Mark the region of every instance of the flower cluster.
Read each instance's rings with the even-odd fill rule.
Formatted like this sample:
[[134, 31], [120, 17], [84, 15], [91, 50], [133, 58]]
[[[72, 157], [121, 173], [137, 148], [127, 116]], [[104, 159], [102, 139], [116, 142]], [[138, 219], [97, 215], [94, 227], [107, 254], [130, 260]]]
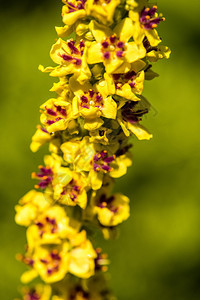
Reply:
[[25, 253], [18, 255], [18, 259], [25, 263], [29, 268], [21, 277], [22, 283], [27, 283], [39, 276], [45, 284], [39, 284], [33, 287], [24, 287], [23, 292], [23, 300], [72, 300], [97, 299], [108, 300], [115, 299], [107, 287], [105, 272], [110, 261], [100, 248], [95, 248], [92, 242], [91, 228], [99, 228], [106, 239], [114, 236], [118, 225], [129, 217], [129, 199], [120, 193], [112, 193], [114, 180], [124, 175], [132, 162], [130, 136], [135, 136], [140, 140], [148, 140], [153, 136], [141, 123], [143, 116], [149, 112], [151, 105], [142, 94], [145, 80], [153, 79], [157, 74], [152, 71], [152, 63], [162, 58], [168, 58], [170, 54], [169, 48], [163, 46], [155, 28], [165, 19], [157, 11], [157, 6], [151, 4], [146, 0], [63, 0], [62, 18], [65, 25], [56, 29], [59, 38], [51, 48], [50, 55], [56, 66], [44, 68], [40, 64], [39, 69], [58, 79], [51, 89], [55, 96], [40, 106], [41, 117], [37, 130], [32, 139], [31, 150], [35, 153], [44, 143], [49, 143], [50, 154], [44, 157], [44, 163], [31, 176], [36, 180], [35, 189], [31, 190], [21, 199], [16, 207], [16, 223], [27, 227], [27, 244]]

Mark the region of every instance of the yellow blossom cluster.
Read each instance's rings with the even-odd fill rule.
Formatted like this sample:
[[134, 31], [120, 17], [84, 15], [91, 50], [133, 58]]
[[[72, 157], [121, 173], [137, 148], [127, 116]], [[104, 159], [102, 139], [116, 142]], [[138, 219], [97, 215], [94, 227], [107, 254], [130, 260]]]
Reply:
[[144, 82], [158, 76], [151, 68], [153, 63], [162, 58], [168, 58], [170, 54], [169, 48], [161, 44], [161, 40], [155, 28], [164, 18], [157, 11], [157, 7], [146, 0], [63, 0], [62, 16], [64, 27], [56, 27], [58, 38], [50, 51], [50, 56], [56, 66], [46, 68], [40, 65], [38, 69], [58, 78], [51, 89], [55, 96], [40, 106], [40, 123], [32, 139], [31, 150], [35, 153], [44, 143], [49, 143], [50, 154], [44, 157], [44, 164], [39, 166], [38, 171], [32, 173], [32, 177], [37, 180], [35, 187], [24, 196], [16, 207], [16, 223], [26, 227], [27, 245], [25, 254], [17, 255], [29, 268], [21, 277], [22, 283], [27, 283], [39, 276], [46, 285], [38, 284], [34, 287], [24, 287], [23, 292], [23, 300], [82, 300], [86, 299], [97, 300], [110, 300], [115, 299], [106, 286], [106, 279], [102, 272], [107, 270], [108, 258], [91, 241], [91, 228], [99, 228], [106, 239], [114, 237], [118, 225], [129, 217], [129, 199], [120, 193], [112, 193], [114, 180], [124, 175], [132, 162], [130, 136], [135, 136], [140, 140], [149, 140], [153, 135], [140, 124], [143, 116], [149, 112], [151, 105], [142, 94]]

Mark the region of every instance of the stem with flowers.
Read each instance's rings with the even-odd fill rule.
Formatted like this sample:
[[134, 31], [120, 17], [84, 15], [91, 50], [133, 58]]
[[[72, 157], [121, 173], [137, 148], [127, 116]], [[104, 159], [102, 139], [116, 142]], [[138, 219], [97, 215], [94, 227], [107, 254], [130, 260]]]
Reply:
[[[125, 175], [132, 162], [130, 149], [131, 145], [130, 137], [134, 136], [140, 140], [148, 140], [153, 136], [141, 123], [143, 115], [149, 112], [151, 105], [142, 94], [145, 80], [150, 80], [159, 75], [152, 71], [152, 63], [162, 58], [169, 58], [170, 49], [162, 44], [155, 27], [165, 19], [157, 11], [157, 7], [146, 0], [63, 0], [62, 17], [65, 26], [56, 28], [58, 39], [51, 49], [50, 56], [57, 66], [44, 68], [40, 64], [39, 69], [58, 79], [51, 89], [55, 95], [40, 106], [40, 123], [32, 139], [31, 150], [35, 153], [44, 143], [49, 143], [49, 154], [44, 157], [44, 163], [32, 176], [36, 181], [35, 188], [22, 197], [16, 207], [16, 223], [27, 227], [27, 241], [26, 252], [17, 256], [29, 268], [21, 276], [22, 283], [26, 284], [22, 289], [22, 299], [27, 300], [111, 300], [116, 299], [108, 288], [106, 272], [109, 261], [106, 254], [96, 245], [93, 232], [100, 229], [105, 239], [113, 238], [116, 234], [118, 225], [129, 217], [129, 199], [121, 193], [112, 193], [115, 179]], [[36, 281], [34, 285], [27, 285], [38, 276], [43, 283]]]

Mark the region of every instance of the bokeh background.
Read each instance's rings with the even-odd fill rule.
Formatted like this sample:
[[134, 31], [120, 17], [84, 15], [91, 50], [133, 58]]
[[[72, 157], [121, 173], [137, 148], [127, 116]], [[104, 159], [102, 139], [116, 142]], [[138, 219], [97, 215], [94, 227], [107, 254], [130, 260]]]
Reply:
[[[200, 225], [200, 169], [199, 138], [200, 124], [199, 117], [200, 109], [199, 94], [200, 90], [199, 69], [199, 0], [187, 1], [161, 0], [159, 7], [167, 21], [159, 26], [159, 31], [164, 41], [173, 50], [170, 61], [159, 61], [153, 69], [161, 76], [145, 84], [144, 94], [152, 104], [152, 110], [148, 117], [144, 118], [144, 123], [154, 134], [154, 140], [138, 142], [135, 138], [134, 149], [134, 163], [127, 176], [118, 181], [117, 190], [127, 194], [131, 199], [131, 218], [121, 226], [121, 237], [115, 241], [101, 242], [104, 250], [108, 252], [112, 262], [110, 266], [111, 277], [111, 286], [120, 300], [170, 300], [196, 300], [200, 299], [200, 237], [199, 233]], [[21, 1], [12, 0], [1, 4], [0, 22], [1, 40], [0, 55], [1, 59], [0, 92], [1, 97], [0, 122], [0, 143], [1, 184], [0, 221], [1, 226], [0, 239], [1, 243], [0, 252], [0, 299], [7, 300], [12, 299], [18, 295], [19, 278], [25, 266], [15, 260], [15, 253], [23, 252], [25, 240], [25, 230], [14, 223], [14, 206], [20, 197], [33, 186], [30, 174], [42, 161], [46, 148], [33, 155], [29, 149], [31, 137], [39, 120], [39, 105], [51, 96], [49, 90], [54, 80], [36, 69], [39, 64], [50, 65], [49, 50], [56, 37], [54, 26], [61, 24], [61, 1]]]

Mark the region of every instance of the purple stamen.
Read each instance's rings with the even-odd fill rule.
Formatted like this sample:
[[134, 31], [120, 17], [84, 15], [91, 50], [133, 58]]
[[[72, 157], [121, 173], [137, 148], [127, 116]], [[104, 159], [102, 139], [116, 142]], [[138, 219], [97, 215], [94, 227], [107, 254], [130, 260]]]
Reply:
[[104, 47], [102, 48], [108, 48], [109, 44], [107, 41], [105, 41], [100, 44]]
[[84, 95], [82, 96], [80, 97], [82, 98], [80, 98], [83, 103], [87, 103], [88, 102], [88, 98]]
[[115, 157], [113, 156], [109, 156], [111, 157], [107, 157], [103, 159], [104, 162], [109, 163], [113, 162], [115, 159]]
[[74, 58], [75, 62], [73, 63], [76, 65], [81, 65], [82, 64], [82, 60], [77, 58]]
[[[42, 174], [42, 176], [48, 175], [52, 175], [53, 173], [51, 168], [40, 167], [40, 171]], [[38, 173], [37, 175], [39, 175]]]
[[56, 122], [52, 120], [47, 120], [47, 124], [50, 125], [54, 124]]
[[55, 225], [56, 224], [56, 220], [54, 218], [50, 219], [47, 215], [46, 220], [46, 221], [52, 225]]
[[107, 155], [107, 151], [102, 151], [100, 152], [101, 158], [102, 159], [104, 159]]
[[97, 94], [96, 97], [96, 101], [98, 102], [102, 101], [103, 98], [101, 94]]
[[62, 57], [65, 61], [72, 61], [73, 59], [73, 57], [69, 55], [63, 54]]
[[41, 262], [45, 264], [47, 264], [49, 262], [45, 259], [40, 259], [40, 263]]
[[111, 37], [109, 38], [111, 43], [115, 43], [116, 39], [116, 36], [115, 35], [111, 35], [113, 36], [109, 36]]
[[118, 49], [119, 48], [122, 48], [126, 45], [121, 41], [120, 40], [117, 44]]
[[96, 153], [93, 158], [94, 161], [99, 161], [99, 160], [101, 157], [102, 156], [98, 153]]
[[118, 51], [117, 50], [116, 55], [118, 58], [122, 58], [124, 55], [124, 51]]
[[74, 201], [76, 201], [74, 200], [78, 197], [73, 193], [71, 193], [71, 200]]
[[76, 185], [74, 187], [73, 185], [73, 190], [77, 192], [81, 191], [80, 190], [80, 187]]
[[34, 264], [34, 260], [32, 259], [28, 259], [28, 265], [33, 266]]
[[103, 56], [105, 59], [109, 59], [110, 57], [110, 51], [109, 53], [108, 51], [104, 53]]
[[36, 225], [40, 228], [41, 228], [45, 225], [43, 223], [39, 222], [37, 222]]
[[57, 116], [57, 113], [51, 109], [47, 109], [46, 111], [48, 112], [46, 113], [52, 116]]
[[84, 48], [85, 46], [85, 42], [82, 40], [79, 45], [81, 47], [79, 48]]
[[44, 128], [40, 128], [43, 132], [48, 133], [48, 131]]
[[111, 167], [108, 165], [102, 165], [102, 169], [108, 172], [109, 171], [111, 170]]
[[90, 88], [89, 93], [90, 98], [92, 98], [93, 97], [95, 92], [93, 92], [95, 91], [91, 89]]
[[79, 54], [79, 50], [74, 46], [75, 42], [74, 41], [70, 41], [68, 42], [67, 43], [67, 44], [70, 49], [72, 53], [73, 55], [73, 53], [78, 54]]
[[100, 166], [98, 164], [94, 163], [93, 166], [94, 171], [98, 172], [99, 170], [100, 172]]
[[67, 4], [69, 11], [68, 9], [68, 13], [70, 13], [74, 12], [78, 10], [84, 9], [85, 4], [86, 0], [82, 0], [80, 1], [76, 1], [78, 2], [76, 6], [72, 3], [70, 2], [65, 3]]
[[51, 254], [50, 255], [53, 260], [57, 260], [60, 261], [61, 259], [60, 255], [57, 253], [51, 252]]
[[135, 87], [135, 82], [130, 82], [129, 85], [132, 89], [133, 88]]
[[38, 182], [40, 183], [38, 184], [41, 189], [44, 189], [51, 183], [52, 179], [51, 177], [47, 177], [46, 179], [41, 181], [42, 182]]

